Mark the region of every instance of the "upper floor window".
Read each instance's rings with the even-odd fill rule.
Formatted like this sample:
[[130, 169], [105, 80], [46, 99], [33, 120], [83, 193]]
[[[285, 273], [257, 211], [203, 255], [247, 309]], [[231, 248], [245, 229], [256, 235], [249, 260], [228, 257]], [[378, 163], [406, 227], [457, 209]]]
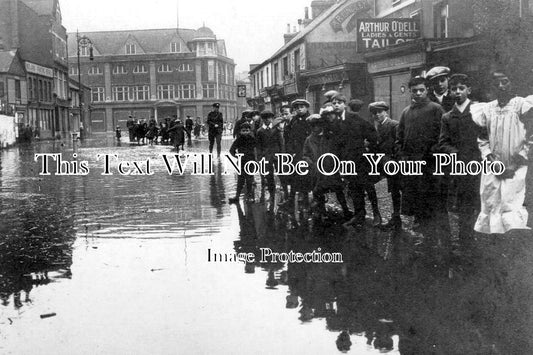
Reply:
[[100, 69], [100, 67], [96, 66], [91, 66], [88, 71], [88, 74], [91, 75], [98, 75], [102, 74], [102, 73]]
[[443, 2], [434, 5], [434, 36], [437, 38], [448, 38], [448, 5]]
[[160, 64], [158, 68], [158, 72], [170, 72], [172, 71], [169, 65], [167, 64]]
[[126, 54], [136, 54], [136, 48], [135, 44], [126, 44]]
[[174, 90], [175, 90], [174, 85], [158, 85], [157, 88], [157, 93], [158, 99], [173, 99], [175, 95]]
[[72, 75], [78, 75], [78, 68], [76, 67], [71, 67], [69, 71], [69, 74]]
[[195, 98], [196, 95], [195, 86], [194, 84], [183, 84], [178, 86], [178, 90], [179, 96], [183, 99], [191, 99]]
[[124, 65], [116, 65], [113, 69], [113, 74], [126, 74], [127, 72]]
[[90, 55], [90, 51], [88, 46], [85, 46], [81, 47], [80, 45], [80, 56], [88, 56]]
[[216, 85], [214, 84], [203, 84], [203, 94], [204, 98], [215, 98], [216, 89]]
[[172, 42], [170, 45], [170, 52], [173, 53], [177, 53], [181, 52], [181, 43], [177, 42]]
[[93, 87], [95, 88], [91, 88], [92, 101], [95, 102], [100, 102], [104, 101], [105, 97], [104, 92], [104, 88], [102, 87]]
[[133, 73], [147, 73], [147, 70], [145, 65], [143, 64], [139, 64], [141, 65], [136, 65], [133, 70]]
[[113, 86], [112, 88], [113, 100], [116, 101], [125, 101], [128, 99], [129, 91], [129, 87], [123, 86]]
[[134, 96], [133, 99], [138, 101], [149, 100], [149, 87], [148, 85], [144, 85], [142, 86], [134, 86], [133, 89]]
[[178, 71], [182, 71], [180, 72], [187, 71], [193, 71], [192, 66], [190, 63], [183, 63], [178, 65]]

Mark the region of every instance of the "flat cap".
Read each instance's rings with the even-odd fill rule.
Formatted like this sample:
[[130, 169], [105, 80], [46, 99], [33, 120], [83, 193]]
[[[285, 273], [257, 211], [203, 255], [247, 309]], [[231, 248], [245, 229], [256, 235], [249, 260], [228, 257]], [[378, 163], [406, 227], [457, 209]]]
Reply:
[[382, 101], [377, 101], [369, 104], [369, 111], [374, 111], [383, 110], [388, 111], [389, 109], [389, 107], [386, 102]]
[[310, 124], [317, 124], [321, 122], [322, 122], [322, 116], [319, 114], [312, 114], [306, 118], [306, 121]]
[[265, 110], [263, 111], [262, 111], [260, 115], [262, 119], [271, 118], [273, 118], [275, 116], [273, 112], [269, 110]]
[[334, 90], [330, 90], [328, 91], [327, 91], [324, 95], [328, 101], [332, 99], [331, 98], [338, 94], [338, 91]]
[[297, 105], [303, 105], [307, 107], [310, 107], [310, 103], [307, 100], [303, 99], [295, 99], [291, 104], [292, 107], [295, 107]]
[[440, 76], [448, 76], [450, 73], [450, 68], [442, 66], [438, 66], [429, 70], [426, 74], [426, 79], [431, 80]]
[[220, 103], [213, 103], [212, 106], [218, 108], [220, 108]]

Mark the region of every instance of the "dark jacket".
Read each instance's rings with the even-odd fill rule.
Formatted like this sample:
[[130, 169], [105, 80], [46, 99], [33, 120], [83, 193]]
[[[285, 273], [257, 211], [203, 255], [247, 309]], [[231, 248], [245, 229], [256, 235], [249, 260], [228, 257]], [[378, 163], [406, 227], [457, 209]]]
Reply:
[[290, 121], [285, 127], [284, 132], [285, 136], [284, 139], [285, 145], [285, 149], [287, 153], [295, 155], [295, 160], [300, 160], [302, 157], [302, 152], [304, 143], [307, 138], [311, 133], [311, 129], [309, 124], [305, 119], [311, 115], [308, 113], [303, 116], [294, 116]]
[[397, 133], [398, 121], [389, 118], [383, 123], [377, 123], [377, 135], [378, 133], [376, 153], [383, 153], [390, 157], [394, 157], [396, 153], [396, 137]]
[[273, 162], [275, 158], [275, 153], [281, 153], [283, 148], [283, 139], [281, 131], [276, 127], [268, 128], [260, 127], [256, 133], [257, 143], [258, 157], [265, 157], [269, 162]]
[[457, 153], [458, 160], [462, 160], [466, 163], [470, 161], [480, 161], [481, 155], [478, 146], [477, 138], [481, 132], [481, 128], [473, 121], [470, 111], [470, 103], [462, 113], [454, 106], [452, 110], [443, 115], [442, 120], [439, 142], [441, 152], [450, 154]]
[[236, 138], [232, 144], [229, 150], [230, 154], [234, 156], [238, 153], [243, 154], [241, 162], [245, 162], [255, 160], [255, 150], [257, 143], [256, 138], [252, 135], [244, 135]]
[[413, 103], [404, 109], [401, 115], [397, 129], [397, 144], [398, 154], [400, 158], [411, 160], [428, 160], [432, 159], [432, 153], [439, 151], [439, 142], [441, 118], [444, 113], [442, 107], [438, 104], [427, 99], [419, 103]]
[[[207, 124], [209, 129], [209, 133], [212, 134], [222, 134], [223, 130], [223, 117], [222, 112], [211, 111], [208, 115], [207, 120]], [[215, 125], [219, 125], [216, 128]]]
[[449, 112], [454, 107], [455, 101], [453, 97], [451, 95], [450, 90], [448, 90], [446, 95], [444, 95], [442, 99], [442, 103], [439, 102], [434, 92], [429, 93], [428, 96], [430, 100], [442, 106], [444, 112]]
[[335, 143], [335, 150], [341, 160], [350, 160], [354, 162], [356, 166], [357, 176], [353, 177], [357, 180], [362, 178], [367, 181], [367, 174], [370, 170], [370, 166], [367, 159], [362, 155], [365, 153], [376, 153], [377, 133], [373, 125], [355, 113], [346, 111], [344, 121], [340, 118], [336, 121], [331, 123], [332, 132], [331, 133]]

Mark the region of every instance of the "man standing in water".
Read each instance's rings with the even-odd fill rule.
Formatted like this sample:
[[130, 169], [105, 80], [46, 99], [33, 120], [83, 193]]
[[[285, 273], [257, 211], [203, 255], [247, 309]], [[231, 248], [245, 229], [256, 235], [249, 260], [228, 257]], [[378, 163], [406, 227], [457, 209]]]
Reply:
[[221, 151], [221, 140], [223, 129], [223, 114], [219, 111], [220, 107], [220, 103], [215, 103], [211, 106], [213, 106], [213, 111], [209, 112], [207, 119], [208, 130], [209, 148], [209, 152], [212, 153], [213, 147], [216, 139], [217, 149], [217, 157], [220, 157]]

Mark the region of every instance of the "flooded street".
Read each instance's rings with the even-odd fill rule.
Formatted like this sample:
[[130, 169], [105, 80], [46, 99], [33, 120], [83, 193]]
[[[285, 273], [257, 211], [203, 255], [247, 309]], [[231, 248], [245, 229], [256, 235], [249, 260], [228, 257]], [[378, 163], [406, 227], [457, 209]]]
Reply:
[[[61, 153], [65, 160], [73, 155], [72, 145], [44, 141], [0, 152], [0, 353], [5, 354], [283, 354], [335, 354], [341, 351], [356, 354], [460, 354], [528, 353], [533, 343], [529, 338], [533, 313], [531, 275], [533, 260], [527, 251], [532, 242], [517, 234], [504, 245], [495, 240], [484, 240], [477, 256], [446, 266], [411, 251], [411, 234], [390, 235], [370, 231], [365, 233], [346, 232], [339, 223], [298, 229], [279, 216], [270, 215], [262, 203], [242, 203], [239, 207], [226, 203], [235, 193], [236, 178], [233, 174], [225, 175], [217, 163], [213, 175], [168, 175], [159, 154], [170, 153], [170, 146], [132, 145], [103, 136], [80, 143], [77, 160], [89, 162], [90, 170], [88, 176], [39, 176], [40, 164], [33, 159], [36, 153]], [[258, 253], [261, 247], [281, 252], [318, 250], [342, 253], [343, 263], [273, 263], [208, 260], [208, 254]], [[154, 160], [153, 175], [141, 176], [101, 175], [103, 163], [97, 154], [118, 154], [122, 160]], [[206, 152], [207, 140], [196, 141], [186, 152]], [[227, 151], [231, 140], [225, 138], [222, 151]]]

